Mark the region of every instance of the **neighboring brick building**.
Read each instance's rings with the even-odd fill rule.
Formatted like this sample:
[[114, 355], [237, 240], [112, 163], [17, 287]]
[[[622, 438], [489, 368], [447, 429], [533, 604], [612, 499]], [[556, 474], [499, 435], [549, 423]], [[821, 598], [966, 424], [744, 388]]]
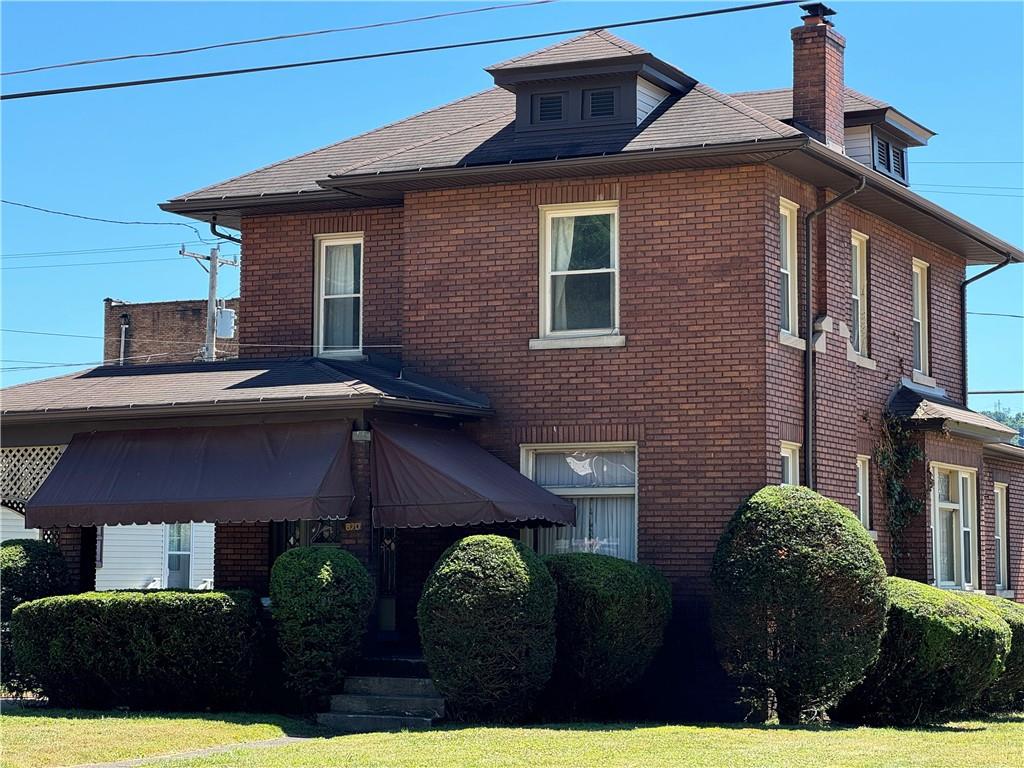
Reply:
[[[109, 364], [136, 365], [150, 363], [191, 361], [200, 358], [205, 340], [207, 309], [207, 300], [187, 300], [133, 303], [107, 298], [104, 302], [104, 360]], [[237, 339], [217, 339], [218, 358], [232, 358], [238, 355]], [[226, 300], [225, 307], [238, 312], [240, 301], [236, 298]], [[124, 349], [121, 348], [122, 328], [124, 326]]]
[[[356, 553], [378, 576], [381, 633], [415, 642], [413, 608], [427, 570], [446, 545], [472, 529], [514, 534], [543, 550], [589, 548], [653, 564], [672, 581], [677, 612], [667, 657], [678, 669], [658, 674], [667, 697], [692, 717], [711, 716], [707, 696], [679, 698], [678, 681], [713, 683], [718, 673], [706, 622], [711, 554], [737, 504], [766, 483], [803, 482], [849, 506], [872, 532], [890, 568], [894, 567], [883, 487], [873, 458], [885, 412], [906, 419], [925, 455], [908, 482], [927, 507], [907, 531], [902, 573], [945, 586], [1024, 596], [1024, 451], [1009, 445], [1013, 431], [965, 408], [962, 286], [967, 265], [1022, 262], [1024, 253], [915, 194], [907, 186], [908, 151], [934, 134], [885, 103], [844, 87], [842, 37], [815, 4], [794, 32], [794, 89], [727, 96], [631, 44], [600, 30], [493, 67], [494, 89], [170, 201], [164, 209], [241, 230], [244, 256], [237, 363], [141, 368], [130, 377], [109, 368], [4, 392], [9, 440], [30, 442], [71, 430], [53, 419], [106, 430], [162, 426], [191, 428], [336, 420], [351, 427], [351, 507], [343, 520], [296, 520], [293, 511], [218, 518], [216, 584], [265, 592], [272, 557], [295, 542], [339, 543]], [[398, 491], [378, 482], [383, 438], [397, 424], [415, 424], [425, 434], [463, 435], [576, 507], [576, 526], [536, 524], [543, 514], [483, 517], [493, 523], [460, 528], [421, 498], [415, 524], [395, 525], [390, 507]], [[814, 218], [808, 255], [804, 226]], [[431, 460], [411, 449], [407, 461]], [[457, 483], [459, 472], [433, 480]]]

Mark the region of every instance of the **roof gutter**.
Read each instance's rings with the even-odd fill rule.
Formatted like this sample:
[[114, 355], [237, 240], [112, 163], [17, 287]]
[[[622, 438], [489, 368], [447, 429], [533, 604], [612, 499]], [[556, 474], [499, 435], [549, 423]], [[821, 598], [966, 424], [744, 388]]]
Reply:
[[1001, 263], [965, 280], [960, 283], [961, 345], [961, 367], [962, 401], [966, 407], [968, 400], [968, 372], [967, 349], [967, 286], [974, 282], [994, 273], [1004, 268], [1012, 262], [1011, 254], [1007, 254]]

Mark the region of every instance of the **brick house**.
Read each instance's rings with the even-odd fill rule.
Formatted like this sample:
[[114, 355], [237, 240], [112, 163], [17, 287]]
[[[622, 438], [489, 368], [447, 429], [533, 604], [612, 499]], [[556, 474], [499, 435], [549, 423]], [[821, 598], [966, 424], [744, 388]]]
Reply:
[[[469, 532], [496, 529], [546, 551], [588, 549], [653, 564], [673, 582], [676, 611], [662, 687], [720, 683], [706, 627], [710, 561], [720, 533], [742, 498], [768, 483], [804, 483], [850, 507], [873, 534], [888, 565], [894, 567], [884, 491], [874, 460], [886, 411], [905, 420], [924, 455], [907, 482], [926, 506], [906, 531], [901, 573], [949, 588], [978, 589], [1024, 600], [1024, 502], [1024, 450], [1011, 444], [1015, 431], [966, 408], [965, 267], [1022, 262], [1023, 252], [914, 193], [909, 186], [910, 151], [935, 135], [894, 107], [845, 87], [842, 38], [824, 6], [812, 4], [794, 31], [793, 88], [726, 95], [607, 31], [592, 32], [489, 68], [496, 87], [371, 132], [173, 199], [163, 209], [242, 232], [243, 250], [239, 360], [227, 363], [136, 366], [131, 376], [106, 368], [4, 390], [5, 445], [57, 444], [89, 429], [99, 452], [167, 426], [223, 430], [224, 443], [245, 450], [230, 430], [295, 430], [326, 451], [322, 479], [345, 464], [349, 490], [281, 512], [245, 502], [223, 517], [203, 499], [177, 499], [155, 511], [131, 512], [131, 494], [108, 501], [75, 489], [70, 464], [29, 508], [53, 524], [95, 525], [108, 502], [126, 522], [133, 513], [217, 520], [215, 586], [265, 590], [273, 556], [297, 542], [341, 544], [361, 558], [379, 580], [378, 638], [415, 643], [413, 610], [426, 572], [446, 545]], [[708, 697], [678, 705], [691, 716], [708, 716]], [[559, 498], [575, 505], [575, 523], [567, 525]], [[331, 423], [343, 424], [341, 442], [323, 432]]]

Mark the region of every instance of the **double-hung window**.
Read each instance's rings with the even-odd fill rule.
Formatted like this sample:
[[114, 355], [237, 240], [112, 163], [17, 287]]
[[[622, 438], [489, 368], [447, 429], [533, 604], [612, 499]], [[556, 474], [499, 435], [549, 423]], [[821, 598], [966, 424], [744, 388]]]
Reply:
[[797, 205], [780, 197], [779, 206], [779, 285], [780, 307], [780, 328], [782, 332], [796, 336], [799, 317], [797, 291]]
[[856, 476], [857, 514], [864, 527], [870, 531], [871, 526], [870, 513], [870, 458], [865, 455], [858, 455], [856, 461]]
[[166, 587], [172, 589], [189, 589], [191, 584], [192, 534], [192, 523], [173, 523], [166, 525], [167, 537], [166, 549], [167, 555], [167, 570]]
[[800, 445], [786, 441], [782, 441], [780, 445], [780, 461], [781, 485], [799, 485], [800, 471]]
[[976, 470], [937, 464], [932, 464], [933, 494], [933, 532], [935, 572], [936, 583], [939, 587], [970, 589], [977, 588], [977, 537]]
[[855, 352], [863, 357], [868, 357], [868, 258], [867, 254], [868, 238], [864, 235], [854, 232], [851, 236], [851, 297], [850, 344]]
[[1009, 574], [1007, 526], [1008, 522], [1008, 486], [1004, 483], [994, 483], [994, 511], [995, 515], [994, 528], [995, 560], [995, 584], [997, 590], [1009, 590]]
[[617, 333], [619, 312], [618, 291], [618, 207], [616, 203], [604, 202], [569, 206], [545, 206], [541, 208], [542, 258], [541, 330], [544, 337], [568, 337]]
[[912, 284], [912, 304], [913, 308], [912, 325], [913, 366], [914, 370], [924, 375], [929, 375], [929, 333], [928, 310], [928, 292], [929, 267], [927, 263], [915, 259], [913, 263]]
[[316, 341], [318, 353], [324, 355], [352, 355], [360, 353], [362, 344], [362, 234], [356, 234], [319, 237], [317, 243], [318, 312], [317, 318]]
[[637, 556], [637, 493], [636, 448], [631, 444], [588, 445], [561, 446], [524, 446], [522, 450], [522, 471], [545, 489], [574, 502], [577, 512], [575, 525], [540, 527], [524, 530], [524, 538], [542, 554], [578, 551], [595, 552], [635, 561]]

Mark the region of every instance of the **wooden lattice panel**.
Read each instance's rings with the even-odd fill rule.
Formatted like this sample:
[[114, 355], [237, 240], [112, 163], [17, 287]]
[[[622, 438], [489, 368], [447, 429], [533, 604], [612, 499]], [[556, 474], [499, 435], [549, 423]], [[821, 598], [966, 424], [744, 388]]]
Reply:
[[24, 446], [0, 448], [0, 496], [6, 500], [26, 502], [43, 482], [55, 466], [66, 447], [62, 445], [47, 445], [45, 446]]

